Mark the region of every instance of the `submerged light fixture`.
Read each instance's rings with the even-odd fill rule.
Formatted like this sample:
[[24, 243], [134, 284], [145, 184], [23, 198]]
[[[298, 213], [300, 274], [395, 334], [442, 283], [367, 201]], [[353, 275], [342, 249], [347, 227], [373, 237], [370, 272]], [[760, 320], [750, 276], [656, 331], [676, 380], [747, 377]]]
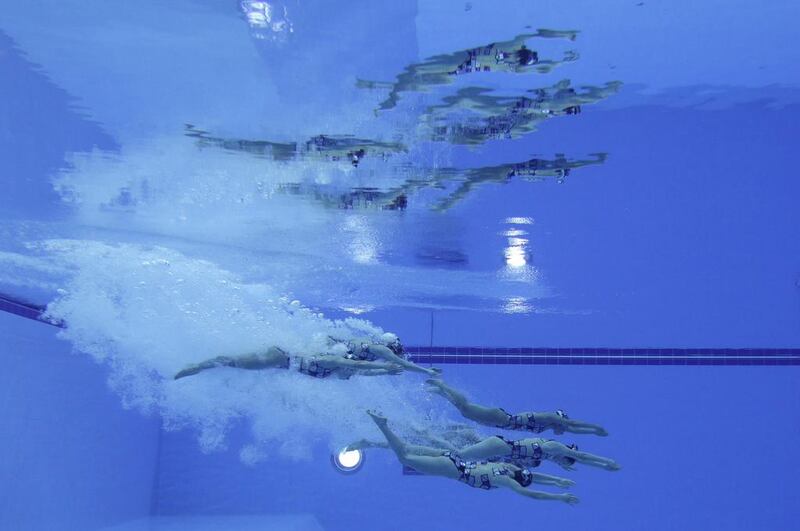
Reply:
[[351, 474], [357, 472], [363, 465], [365, 458], [364, 453], [359, 449], [350, 450], [345, 447], [340, 450], [336, 453], [331, 454], [331, 462], [336, 470], [343, 474]]

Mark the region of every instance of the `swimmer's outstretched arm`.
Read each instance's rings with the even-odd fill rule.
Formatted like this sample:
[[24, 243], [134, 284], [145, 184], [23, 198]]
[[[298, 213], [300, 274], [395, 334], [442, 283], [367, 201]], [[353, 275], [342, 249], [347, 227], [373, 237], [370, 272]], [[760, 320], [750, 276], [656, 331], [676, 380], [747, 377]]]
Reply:
[[495, 476], [492, 480], [495, 485], [506, 487], [521, 495], [531, 498], [541, 500], [550, 500], [561, 501], [571, 505], [578, 503], [579, 499], [570, 493], [556, 494], [539, 491], [530, 490], [522, 486], [513, 479], [506, 476]]
[[608, 434], [607, 430], [600, 425], [574, 419], [561, 419], [561, 424], [565, 431], [577, 434], [592, 434], [600, 436], [607, 436]]
[[532, 482], [544, 485], [556, 486], [563, 488], [568, 488], [574, 485], [576, 483], [569, 479], [537, 472], [532, 472]]
[[398, 356], [390, 349], [383, 345], [376, 344], [369, 346], [369, 352], [390, 363], [399, 365], [412, 372], [417, 372], [426, 374], [430, 376], [436, 376], [440, 374], [442, 370], [435, 368], [425, 368]]
[[398, 366], [390, 369], [371, 369], [359, 370], [357, 374], [364, 376], [373, 376], [390, 375], [394, 375], [398, 374], [402, 372], [402, 367]]
[[484, 425], [496, 427], [505, 425], [508, 421], [508, 414], [499, 408], [493, 407], [487, 407], [469, 402], [465, 395], [449, 386], [439, 379], [430, 379], [425, 382], [429, 385], [428, 390], [442, 396], [453, 404], [464, 417]]
[[[335, 369], [339, 368], [344, 369], [354, 370], [361, 374], [373, 375], [386, 374], [397, 374], [403, 371], [403, 367], [397, 364], [378, 362], [355, 360], [333, 356], [319, 357], [315, 360], [318, 365], [327, 369]], [[381, 371], [370, 374], [370, 371]]]
[[[541, 444], [543, 450], [547, 455], [569, 457], [580, 463], [605, 469], [611, 471], [616, 471], [621, 469], [620, 465], [612, 459], [573, 449], [557, 441], [546, 441]], [[571, 467], [559, 464], [563, 468], [570, 469]]]
[[537, 424], [541, 424], [546, 429], [552, 429], [558, 434], [565, 432], [580, 434], [593, 434], [599, 436], [607, 436], [608, 432], [602, 426], [566, 417], [563, 412], [527, 412], [521, 413], [516, 416], [533, 416]]

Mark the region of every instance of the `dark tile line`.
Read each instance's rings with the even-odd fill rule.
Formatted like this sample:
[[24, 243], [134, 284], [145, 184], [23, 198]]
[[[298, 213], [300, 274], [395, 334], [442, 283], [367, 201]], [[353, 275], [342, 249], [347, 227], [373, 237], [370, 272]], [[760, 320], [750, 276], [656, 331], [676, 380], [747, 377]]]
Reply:
[[411, 359], [419, 363], [444, 364], [495, 364], [546, 365], [757, 365], [800, 365], [800, 348], [750, 348], [742, 349], [720, 348], [685, 348], [681, 349], [647, 348], [525, 348], [457, 347], [418, 347], [410, 346], [405, 349]]
[[[443, 347], [409, 346], [405, 349], [410, 358], [419, 363], [444, 364], [588, 365], [740, 365], [764, 366], [769, 365], [800, 365], [800, 348], [620, 348], [568, 347], [557, 348], [547, 347]], [[11, 297], [0, 293], [0, 310], [57, 327], [63, 327], [64, 323], [51, 321], [44, 318], [45, 307]]]

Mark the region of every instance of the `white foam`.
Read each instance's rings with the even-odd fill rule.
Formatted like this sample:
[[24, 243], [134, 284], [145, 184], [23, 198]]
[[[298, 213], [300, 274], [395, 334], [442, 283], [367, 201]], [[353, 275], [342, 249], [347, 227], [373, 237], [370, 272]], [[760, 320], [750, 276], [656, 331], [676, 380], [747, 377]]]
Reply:
[[42, 246], [76, 271], [59, 298], [49, 305], [49, 314], [68, 323], [61, 335], [78, 349], [111, 366], [111, 385], [122, 397], [126, 406], [162, 415], [166, 427], [196, 429], [200, 446], [207, 451], [225, 448], [227, 431], [242, 420], [251, 427], [252, 442], [240, 451], [244, 462], [255, 462], [265, 447], [292, 459], [310, 458], [310, 441], [325, 440], [333, 450], [356, 438], [377, 434], [365, 410], [376, 407], [398, 423], [424, 418], [431, 402], [419, 390], [421, 379], [410, 374], [397, 377], [355, 377], [347, 381], [334, 378], [321, 380], [285, 370], [248, 371], [222, 367], [176, 381], [172, 376], [187, 365], [220, 355], [237, 355], [275, 345], [294, 353], [324, 352], [329, 334], [338, 338], [379, 337], [384, 331], [362, 320], [331, 321], [293, 301], [281, 297], [267, 284], [246, 284], [231, 273], [206, 260], [192, 259], [168, 248], [69, 240], [52, 240]]

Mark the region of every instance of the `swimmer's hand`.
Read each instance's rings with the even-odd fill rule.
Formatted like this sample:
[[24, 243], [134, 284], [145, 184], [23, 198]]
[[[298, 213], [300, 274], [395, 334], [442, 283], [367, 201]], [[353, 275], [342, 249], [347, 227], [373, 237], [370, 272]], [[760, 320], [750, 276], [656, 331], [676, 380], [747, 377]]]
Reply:
[[604, 468], [607, 470], [612, 471], [617, 471], [621, 469], [621, 466], [617, 463], [612, 461], [611, 463], [606, 464]]
[[402, 373], [404, 370], [403, 366], [396, 364], [392, 363], [387, 370], [388, 373], [392, 375], [396, 375]]
[[556, 485], [562, 488], [569, 488], [575, 485], [575, 481], [568, 479], [559, 479]]
[[575, 505], [579, 502], [579, 498], [571, 494], [566, 493], [561, 495], [560, 496], [560, 500], [570, 505]]

